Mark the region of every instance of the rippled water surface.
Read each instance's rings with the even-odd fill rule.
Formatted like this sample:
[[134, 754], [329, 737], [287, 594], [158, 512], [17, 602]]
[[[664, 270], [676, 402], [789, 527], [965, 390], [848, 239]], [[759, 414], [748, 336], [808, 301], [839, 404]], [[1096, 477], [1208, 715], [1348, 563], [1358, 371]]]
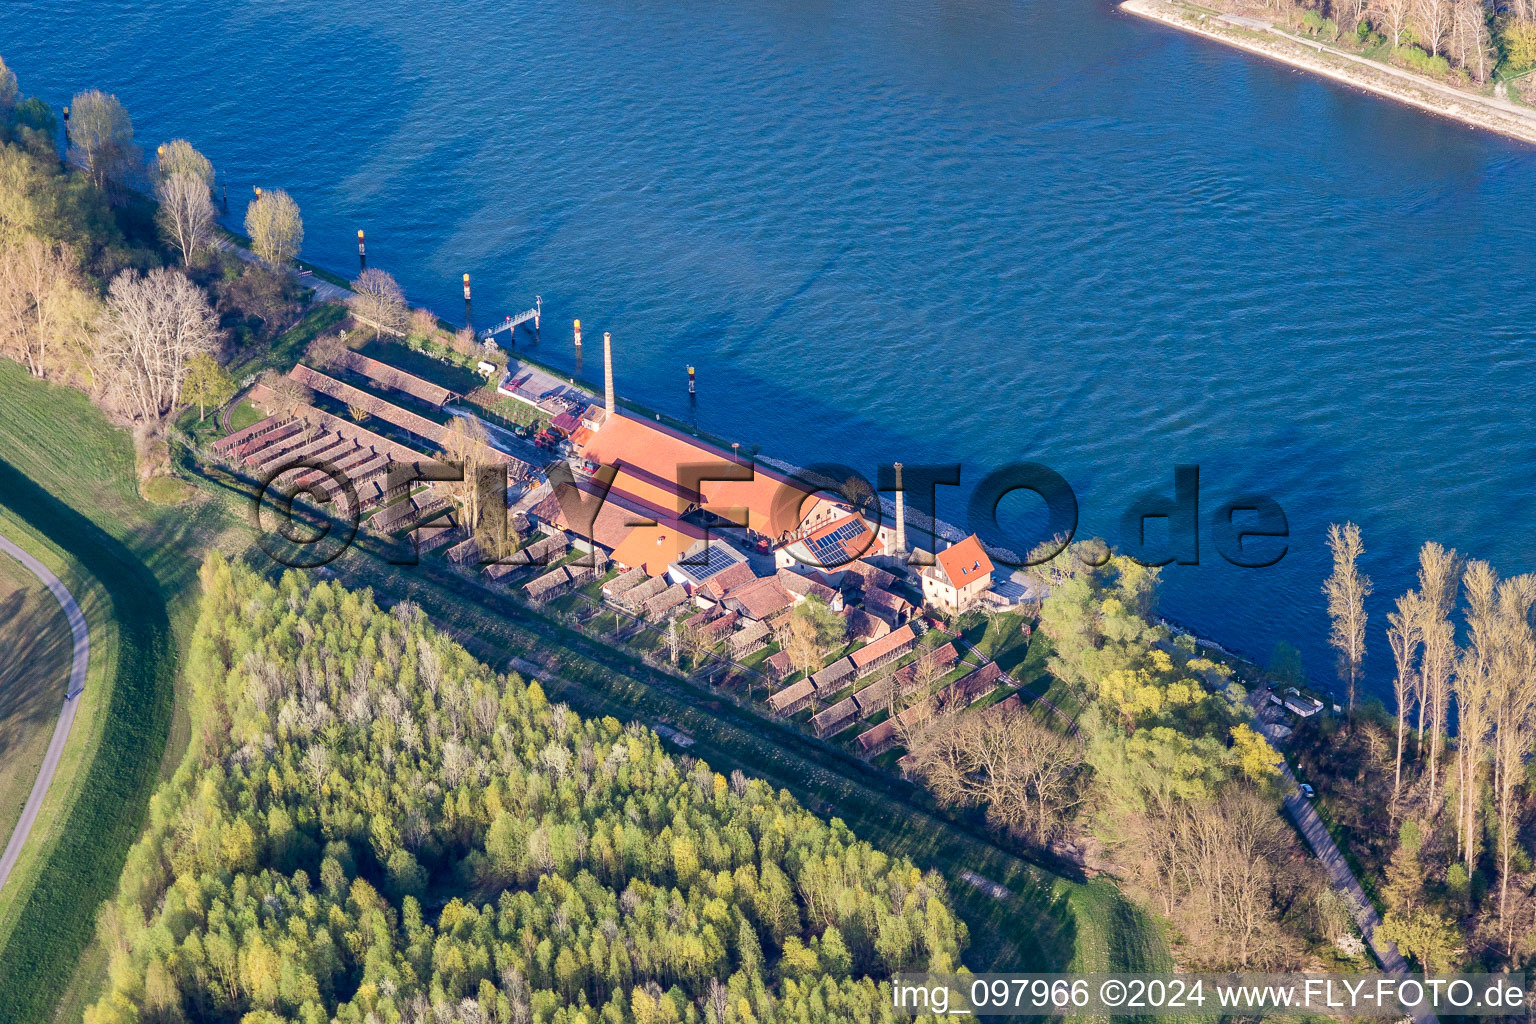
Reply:
[[[1168, 569], [1164, 610], [1239, 649], [1265, 657], [1277, 639], [1301, 643], [1315, 676], [1331, 675], [1321, 597], [1326, 522], [1351, 516], [1364, 526], [1377, 593], [1372, 608], [1374, 686], [1384, 690], [1389, 658], [1378, 633], [1391, 597], [1409, 583], [1416, 544], [1434, 536], [1518, 572], [1536, 568], [1528, 426], [1536, 383], [1533, 150], [1129, 18], [1101, 0], [810, 2], [371, 0], [94, 3], [10, 0], [0, 21], [0, 50], [30, 90], [57, 104], [92, 85], [122, 97], [146, 146], [182, 134], [211, 156], [239, 206], [254, 184], [287, 187], [305, 211], [307, 257], [342, 270], [355, 266], [355, 230], [367, 229], [372, 262], [393, 271], [418, 303], [462, 317], [458, 275], [474, 275], [477, 317], [490, 320], [544, 298], [542, 358], [571, 366], [569, 319], [615, 334], [621, 392], [788, 460], [840, 459], [873, 474], [876, 460], [961, 461], [963, 487], [943, 493], [941, 515], [963, 519], [964, 494], [988, 467], [1027, 458], [1060, 470], [1078, 492], [1085, 530], [1118, 535], [1120, 511], [1148, 486], [1170, 491], [1175, 463], [1201, 465], [1203, 512], [1237, 491], [1264, 491], [1287, 510], [1294, 538], [1275, 568], [1242, 571], [1222, 564], [1203, 529], [1201, 566]], [[689, 408], [684, 364], [698, 365], [702, 392]]]

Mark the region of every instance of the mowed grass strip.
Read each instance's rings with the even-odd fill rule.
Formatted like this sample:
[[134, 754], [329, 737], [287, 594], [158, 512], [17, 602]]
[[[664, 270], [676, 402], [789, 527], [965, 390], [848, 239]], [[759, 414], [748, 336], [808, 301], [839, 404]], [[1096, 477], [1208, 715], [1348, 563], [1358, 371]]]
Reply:
[[[0, 359], [0, 518], [17, 541], [48, 561], [59, 560], [60, 576], [86, 607], [93, 624], [92, 664], [100, 657], [109, 670], [90, 679], [99, 708], [93, 720], [96, 740], [74, 763], [74, 777], [54, 779], [71, 797], [45, 838], [34, 831], [28, 855], [7, 884], [4, 913], [9, 926], [0, 949], [0, 1023], [47, 1021], [92, 937], [97, 906], [113, 892], [128, 848], [137, 837], [159, 769], [172, 716], [176, 655], [166, 604], [166, 586], [187, 584], [196, 577], [190, 541], [195, 516], [163, 512], [137, 498], [131, 443], [78, 393], [32, 380], [17, 365]], [[98, 652], [98, 623], [105, 619], [111, 650]], [[154, 562], [165, 575], [160, 579], [146, 561]]]
[[0, 554], [0, 650], [6, 653], [0, 660], [0, 848], [8, 841], [26, 802], [59, 717], [72, 657], [72, 635], [62, 611], [48, 589], [15, 559]]

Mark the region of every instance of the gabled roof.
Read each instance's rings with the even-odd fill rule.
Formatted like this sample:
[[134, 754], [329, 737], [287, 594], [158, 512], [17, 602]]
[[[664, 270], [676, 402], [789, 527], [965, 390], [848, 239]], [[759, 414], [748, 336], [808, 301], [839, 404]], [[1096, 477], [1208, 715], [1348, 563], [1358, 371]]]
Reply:
[[655, 510], [658, 515], [674, 517], [684, 514], [693, 506], [699, 504], [701, 499], [697, 493], [677, 485], [674, 481], [633, 465], [620, 465], [609, 492], [609, 498], [629, 498], [642, 507]]
[[829, 603], [836, 597], [836, 592], [829, 586], [812, 578], [795, 572], [787, 568], [780, 568], [775, 576], [782, 586], [793, 594], [804, 597], [814, 596]]
[[598, 499], [601, 490], [589, 479], [578, 478], [577, 482], [559, 484], [534, 508], [534, 514], [578, 536], [594, 541], [601, 546], [613, 551], [635, 527], [651, 522], [674, 526], [683, 531], [697, 530], [688, 524], [679, 524], [676, 519], [646, 507], [624, 494], [609, 490], [589, 527], [573, 522], [565, 506], [571, 504], [573, 513], [578, 507], [583, 515], [590, 514], [589, 509]]
[[[609, 416], [581, 447], [581, 454], [602, 464], [617, 465], [648, 474], [651, 479], [671, 482], [675, 486], [680, 476], [679, 467], [701, 463], [742, 462], [739, 458], [653, 423], [618, 414]], [[809, 493], [803, 486], [787, 483], [781, 476], [756, 465], [752, 481], [704, 481], [699, 484], [706, 507], [763, 535], [773, 537], [794, 531], [800, 524], [802, 507], [809, 509]], [[746, 508], [745, 517], [727, 513], [730, 508]]]
[[574, 433], [581, 425], [581, 417], [568, 410], [553, 418], [550, 422], [550, 428], [568, 435]]
[[827, 735], [835, 729], [839, 729], [858, 715], [858, 707], [852, 695], [812, 716], [811, 725], [818, 735]]
[[685, 589], [680, 584], [674, 584], [645, 602], [643, 608], [644, 613], [647, 618], [654, 618], [686, 602], [687, 598]]
[[666, 590], [669, 585], [663, 576], [651, 576], [639, 584], [627, 590], [620, 598], [621, 602], [632, 609], [638, 609], [647, 601]]
[[939, 711], [957, 706], [963, 708], [995, 689], [1004, 674], [994, 660], [985, 664], [939, 692], [936, 696], [936, 701]]
[[845, 607], [843, 614], [847, 622], [849, 640], [875, 640], [890, 633], [890, 625], [882, 619], [857, 608]]
[[668, 523], [659, 523], [654, 526], [638, 526], [633, 528], [613, 550], [612, 560], [626, 567], [643, 567], [648, 575], [659, 576], [703, 534], [703, 530], [679, 521]]
[[780, 712], [806, 700], [813, 692], [813, 687], [809, 679], [803, 679], [769, 697], [768, 704], [773, 711]]
[[[702, 622], [699, 626], [701, 633], [708, 637], [716, 637], [729, 631], [736, 625], [740, 617], [736, 611], [729, 611], [713, 619]], [[707, 616], [708, 612], [701, 612], [698, 614]]]
[[700, 594], [707, 598], [719, 602], [730, 591], [757, 578], [748, 563], [744, 561], [736, 563], [705, 581], [700, 590]]
[[830, 692], [840, 688], [845, 682], [853, 677], [854, 671], [854, 663], [847, 657], [839, 659], [810, 676], [810, 678], [818, 693]]
[[794, 670], [792, 662], [788, 653], [783, 651], [779, 651], [768, 657], [763, 664], [770, 670], [770, 674], [782, 679], [792, 674]]
[[915, 641], [916, 637], [911, 625], [905, 625], [900, 628], [849, 655], [856, 669], [865, 666], [894, 651], [899, 650]]
[[958, 589], [990, 576], [994, 566], [975, 533], [935, 555], [937, 565], [949, 582]]
[[745, 616], [760, 620], [768, 618], [793, 605], [795, 598], [775, 578], [762, 576], [726, 592], [724, 599], [728, 605], [738, 606]]
[[845, 585], [854, 585], [884, 589], [889, 587], [896, 578], [887, 571], [862, 560], [857, 560], [839, 568], [844, 572], [841, 582]]
[[904, 598], [892, 592], [875, 588], [869, 588], [863, 592], [863, 602], [866, 609], [896, 613], [904, 613], [914, 608], [913, 604]]
[[368, 357], [352, 350], [345, 350], [338, 361], [341, 366], [385, 386], [409, 395], [434, 406], [442, 406], [453, 396], [452, 391], [393, 366]]
[[629, 570], [604, 585], [603, 592], [610, 597], [617, 598], [645, 582], [648, 577], [643, 568], [636, 567]]
[[730, 636], [729, 642], [735, 650], [742, 651], [765, 640], [769, 634], [769, 630], [766, 624], [760, 621], [747, 621], [743, 623], [737, 623], [742, 627]]

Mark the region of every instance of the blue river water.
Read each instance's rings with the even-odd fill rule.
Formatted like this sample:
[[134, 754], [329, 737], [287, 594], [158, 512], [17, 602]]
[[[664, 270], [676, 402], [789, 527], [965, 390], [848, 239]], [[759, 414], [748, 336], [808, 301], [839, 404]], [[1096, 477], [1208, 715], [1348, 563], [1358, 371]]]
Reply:
[[[876, 462], [961, 462], [961, 487], [941, 489], [940, 516], [962, 522], [967, 491], [991, 466], [1031, 459], [1061, 472], [1080, 500], [1083, 532], [1119, 537], [1121, 511], [1149, 487], [1171, 494], [1175, 464], [1199, 464], [1203, 517], [1236, 492], [1263, 492], [1286, 510], [1292, 537], [1285, 558], [1263, 570], [1223, 564], [1202, 521], [1200, 565], [1165, 569], [1164, 611], [1261, 660], [1280, 639], [1300, 645], [1314, 679], [1333, 678], [1320, 585], [1327, 571], [1326, 524], [1350, 517], [1364, 528], [1372, 597], [1370, 686], [1384, 692], [1391, 665], [1381, 633], [1392, 597], [1411, 584], [1416, 546], [1433, 537], [1513, 572], [1535, 569], [1529, 415], [1536, 384], [1536, 290], [1527, 285], [1536, 232], [1536, 150], [1132, 18], [1104, 0], [734, 0], [365, 0], [142, 0], [80, 4], [10, 0], [0, 21], [0, 50], [28, 91], [60, 105], [76, 90], [99, 86], [126, 102], [144, 146], [185, 135], [213, 159], [239, 216], [253, 184], [288, 188], [304, 210], [307, 258], [343, 271], [356, 267], [355, 230], [367, 229], [370, 263], [394, 272], [415, 302], [461, 319], [460, 274], [472, 273], [481, 323], [544, 300], [541, 359], [574, 368], [569, 321], [580, 316], [589, 342], [613, 331], [620, 393], [791, 461], [839, 460], [874, 476]], [[1005, 502], [1004, 519], [1024, 529], [1042, 521], [1026, 495]], [[683, 368], [697, 365], [701, 392], [690, 406]]]

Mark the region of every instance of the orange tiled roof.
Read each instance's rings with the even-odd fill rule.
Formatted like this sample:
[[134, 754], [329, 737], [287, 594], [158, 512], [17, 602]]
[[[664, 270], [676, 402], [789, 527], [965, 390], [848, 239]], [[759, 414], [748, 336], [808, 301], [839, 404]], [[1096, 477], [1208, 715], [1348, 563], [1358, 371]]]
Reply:
[[[637, 525], [653, 520], [659, 524], [677, 525], [676, 517], [666, 515], [612, 489], [608, 492], [589, 528], [572, 521], [566, 512], [565, 503], [577, 498], [569, 489], [575, 486], [581, 493], [579, 499], [585, 507], [597, 500], [598, 489], [588, 480], [579, 480], [574, 484], [557, 484], [551, 495], [540, 502], [535, 511], [560, 527], [611, 550], [617, 547]], [[679, 529], [696, 530], [686, 524]], [[582, 513], [591, 514], [586, 507]]]
[[857, 667], [862, 667], [891, 652], [915, 641], [915, 636], [910, 625], [904, 625], [899, 629], [852, 653], [849, 657]]
[[677, 486], [673, 481], [658, 476], [638, 467], [623, 465], [612, 482], [609, 497], [630, 497], [642, 505], [656, 509], [660, 513], [675, 517], [686, 513], [690, 506], [698, 502], [698, 495]]
[[960, 589], [990, 575], [994, 567], [976, 535], [973, 534], [936, 555], [938, 565], [953, 586]]
[[640, 526], [633, 528], [613, 550], [612, 559], [621, 565], [631, 567], [643, 567], [649, 575], [658, 576], [665, 573], [668, 565], [679, 558], [697, 540], [703, 535], [703, 531], [681, 523], [661, 523], [655, 526]]
[[[677, 482], [680, 466], [734, 461], [729, 454], [658, 425], [620, 415], [609, 416], [592, 436], [579, 446], [583, 456], [601, 463], [633, 467], [663, 481]], [[797, 529], [801, 521], [801, 508], [809, 508], [810, 493], [802, 486], [785, 482], [783, 478], [756, 465], [752, 481], [703, 481], [700, 486], [706, 507], [765, 536], [777, 537]], [[735, 507], [747, 510], [744, 517], [727, 512]]]
[[705, 597], [717, 601], [721, 600], [725, 593], [757, 578], [747, 562], [737, 562], [708, 579], [702, 584], [700, 591]]

